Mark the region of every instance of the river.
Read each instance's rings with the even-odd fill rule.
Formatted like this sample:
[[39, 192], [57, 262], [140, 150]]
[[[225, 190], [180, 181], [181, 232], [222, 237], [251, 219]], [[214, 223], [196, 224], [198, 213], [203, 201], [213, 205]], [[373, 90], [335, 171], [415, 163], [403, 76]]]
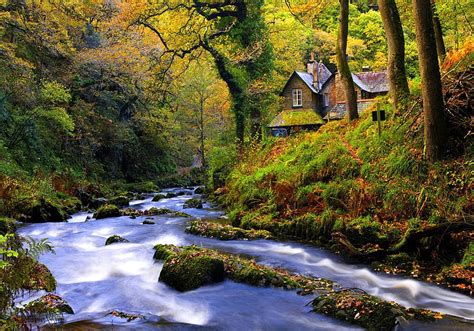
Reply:
[[[412, 323], [398, 327], [404, 330], [474, 330], [474, 300], [467, 296], [450, 291], [434, 285], [410, 279], [373, 272], [365, 266], [344, 263], [340, 257], [324, 250], [299, 243], [264, 240], [250, 241], [222, 241], [186, 234], [184, 230], [190, 218], [165, 216], [153, 216], [154, 225], [142, 225], [144, 218], [120, 217], [85, 221], [93, 214], [82, 212], [73, 216], [68, 222], [58, 223], [29, 224], [21, 227], [18, 233], [38, 239], [48, 238], [55, 246], [55, 254], [44, 254], [40, 261], [48, 266], [58, 282], [57, 293], [67, 301], [75, 311], [75, 315], [65, 315], [65, 329], [84, 330], [121, 329], [134, 330], [162, 329], [171, 330], [203, 329], [208, 330], [354, 330], [358, 328], [322, 315], [311, 313], [307, 304], [312, 297], [298, 295], [293, 291], [271, 288], [258, 288], [229, 281], [184, 293], [180, 293], [157, 281], [163, 264], [153, 262], [154, 244], [197, 245], [252, 256], [261, 264], [283, 267], [291, 271], [331, 279], [346, 287], [357, 287], [382, 298], [395, 301], [405, 306], [431, 309], [459, 317], [459, 320], [447, 320], [430, 324]], [[154, 207], [182, 211], [184, 201], [192, 197], [192, 190], [171, 189], [164, 192], [186, 191], [188, 195], [152, 202], [152, 197], [130, 203], [132, 208], [144, 210]], [[187, 209], [183, 211], [197, 218], [224, 218], [226, 214], [206, 203], [203, 209]], [[128, 322], [108, 314], [113, 310], [142, 314], [146, 319]], [[131, 242], [104, 246], [105, 239], [114, 234], [118, 234]]]

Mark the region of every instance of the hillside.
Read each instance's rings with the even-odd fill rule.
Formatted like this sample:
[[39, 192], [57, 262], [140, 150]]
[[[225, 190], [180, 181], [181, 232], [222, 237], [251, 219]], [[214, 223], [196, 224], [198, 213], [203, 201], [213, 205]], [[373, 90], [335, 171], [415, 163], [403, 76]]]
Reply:
[[[298, 239], [326, 247], [390, 273], [404, 273], [442, 283], [450, 283], [462, 290], [472, 291], [470, 275], [473, 267], [473, 225], [472, 216], [474, 209], [472, 173], [473, 169], [472, 144], [467, 145], [465, 155], [430, 165], [422, 157], [422, 133], [420, 129], [420, 109], [415, 105], [410, 113], [395, 117], [392, 110], [387, 111], [388, 119], [383, 125], [382, 137], [378, 137], [376, 123], [372, 122], [370, 109], [360, 119], [349, 124], [343, 121], [334, 121], [323, 126], [318, 132], [302, 134], [285, 139], [271, 140], [248, 151], [243, 162], [238, 163], [229, 174], [225, 187], [218, 190], [218, 200], [228, 207], [233, 225], [247, 229], [267, 230], [279, 237]], [[387, 101], [380, 99], [377, 106], [388, 109]]]

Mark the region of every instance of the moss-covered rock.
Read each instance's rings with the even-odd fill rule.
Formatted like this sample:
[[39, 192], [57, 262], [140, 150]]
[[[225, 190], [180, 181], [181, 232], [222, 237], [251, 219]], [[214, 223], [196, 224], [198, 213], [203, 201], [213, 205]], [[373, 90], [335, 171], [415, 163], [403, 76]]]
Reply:
[[203, 207], [203, 205], [202, 200], [194, 198], [193, 198], [184, 202], [183, 207], [184, 209], [191, 208], [202, 209]]
[[152, 201], [155, 202], [156, 202], [162, 199], [166, 198], [166, 195], [161, 194], [157, 194], [153, 197]]
[[116, 205], [108, 204], [101, 207], [94, 213], [93, 217], [97, 219], [102, 219], [112, 217], [117, 217], [122, 215], [120, 210]]
[[392, 330], [395, 325], [398, 318], [428, 320], [432, 320], [443, 317], [441, 315], [427, 310], [413, 309], [408, 309], [396, 303], [384, 301], [376, 297], [370, 295], [360, 290], [349, 289], [336, 292], [331, 292], [323, 294], [312, 301], [313, 311], [334, 317], [363, 327], [369, 330]]
[[23, 222], [39, 223], [48, 222], [61, 222], [67, 220], [67, 214], [60, 205], [55, 202], [48, 200], [44, 198], [39, 198], [38, 200], [34, 200], [26, 203], [21, 207], [21, 214], [19, 220]]
[[188, 291], [199, 288], [204, 285], [220, 282], [224, 280], [224, 264], [222, 260], [210, 256], [202, 255], [196, 252], [187, 252], [167, 259], [159, 276], [159, 280], [179, 291]]
[[67, 314], [74, 314], [73, 310], [69, 304], [59, 296], [54, 294], [47, 294], [27, 304], [23, 309], [36, 316], [41, 315], [50, 315], [66, 313]]
[[191, 217], [190, 215], [183, 212], [180, 212], [176, 211], [166, 208], [157, 208], [153, 207], [148, 210], [144, 211], [144, 213], [143, 215], [155, 216], [162, 215], [167, 215], [179, 217]]
[[207, 221], [197, 220], [191, 222], [189, 226], [187, 227], [186, 232], [193, 234], [207, 237], [214, 238], [221, 240], [231, 240], [246, 239], [250, 240], [263, 239], [272, 239], [273, 235], [269, 231], [263, 230], [247, 230], [231, 226], [232, 225], [224, 225], [213, 222]]
[[[256, 286], [272, 286], [287, 289], [299, 289], [309, 293], [313, 291], [324, 290], [331, 290], [335, 284], [332, 281], [319, 278], [308, 277], [294, 274], [282, 269], [259, 265], [253, 260], [233, 255], [221, 253], [215, 250], [200, 248], [195, 246], [181, 247], [170, 245], [156, 245], [155, 250], [154, 259], [164, 261], [164, 267], [177, 261], [182, 262], [190, 256], [194, 257], [203, 256], [221, 261], [224, 265], [225, 273], [225, 277], [235, 281]], [[182, 268], [177, 270], [184, 272], [189, 270]], [[187, 275], [181, 277], [189, 277]]]
[[170, 198], [176, 198], [177, 196], [177, 194], [172, 192], [168, 192], [170, 193], [167, 193], [165, 197], [169, 199]]
[[12, 233], [16, 231], [16, 222], [15, 220], [10, 218], [0, 217], [0, 235], [4, 235], [7, 233]]
[[130, 322], [139, 319], [144, 319], [146, 318], [142, 315], [141, 314], [127, 313], [121, 311], [113, 310], [107, 315], [112, 315], [112, 316], [127, 320], [127, 322]]
[[131, 198], [124, 195], [120, 195], [122, 196], [117, 196], [112, 198], [109, 200], [109, 204], [120, 206], [128, 206]]
[[129, 242], [128, 240], [118, 235], [113, 235], [106, 239], [105, 244], [106, 246], [109, 245], [116, 243], [125, 243]]
[[204, 194], [205, 192], [205, 188], [203, 186], [199, 186], [201, 187], [197, 187], [194, 191], [194, 194]]

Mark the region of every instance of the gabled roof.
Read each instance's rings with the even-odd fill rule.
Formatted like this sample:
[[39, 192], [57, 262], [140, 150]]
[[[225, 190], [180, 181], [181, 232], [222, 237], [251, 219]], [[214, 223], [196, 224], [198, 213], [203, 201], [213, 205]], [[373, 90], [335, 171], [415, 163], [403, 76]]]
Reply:
[[387, 74], [386, 72], [360, 72], [362, 73], [352, 74], [353, 81], [356, 85], [363, 90], [372, 93], [389, 92], [389, 86]]
[[319, 63], [319, 86], [313, 86], [314, 79], [312, 74], [306, 72], [298, 71], [294, 71], [281, 91], [284, 91], [294, 75], [295, 76], [299, 77], [310, 89], [315, 94], [319, 93], [323, 87], [329, 80], [333, 74], [324, 63]]
[[292, 110], [285, 110], [279, 113], [271, 122], [268, 127], [272, 128], [281, 127], [301, 126], [312, 125], [320, 125], [325, 123], [321, 116], [315, 111], [311, 109], [299, 109], [295, 110], [291, 109]]

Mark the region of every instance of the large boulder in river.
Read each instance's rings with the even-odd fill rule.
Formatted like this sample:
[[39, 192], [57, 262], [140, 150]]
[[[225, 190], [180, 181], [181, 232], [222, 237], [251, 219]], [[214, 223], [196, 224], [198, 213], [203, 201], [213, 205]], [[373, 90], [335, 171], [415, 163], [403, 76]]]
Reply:
[[184, 202], [183, 207], [184, 209], [191, 208], [202, 209], [203, 207], [203, 205], [202, 200], [193, 198]]
[[113, 235], [106, 239], [105, 246], [110, 245], [116, 243], [125, 243], [129, 242], [128, 240], [118, 235]]
[[204, 285], [220, 282], [224, 280], [225, 276], [224, 264], [222, 260], [214, 257], [191, 253], [183, 253], [165, 260], [164, 265], [158, 280], [170, 286], [179, 291], [183, 292], [196, 289]]
[[24, 308], [28, 311], [34, 313], [35, 316], [39, 316], [43, 315], [51, 317], [52, 316], [63, 313], [70, 314], [74, 314], [73, 310], [69, 304], [59, 296], [54, 294], [47, 294], [33, 301], [28, 303]]
[[156, 202], [164, 198], [166, 198], [166, 195], [161, 194], [157, 194], [153, 197], [152, 201], [155, 202]]
[[100, 219], [112, 217], [116, 217], [121, 216], [121, 211], [116, 205], [108, 204], [101, 207], [94, 213], [93, 217], [97, 219]]
[[22, 208], [21, 213], [22, 214], [19, 218], [20, 221], [25, 222], [39, 223], [48, 222], [61, 222], [67, 220], [67, 214], [63, 211], [61, 207], [55, 203], [47, 200], [41, 197], [40, 199], [28, 202], [27, 205]]
[[129, 204], [130, 198], [124, 195], [120, 195], [122, 196], [117, 196], [113, 198], [110, 199], [109, 202], [111, 204], [119, 206], [128, 206]]

